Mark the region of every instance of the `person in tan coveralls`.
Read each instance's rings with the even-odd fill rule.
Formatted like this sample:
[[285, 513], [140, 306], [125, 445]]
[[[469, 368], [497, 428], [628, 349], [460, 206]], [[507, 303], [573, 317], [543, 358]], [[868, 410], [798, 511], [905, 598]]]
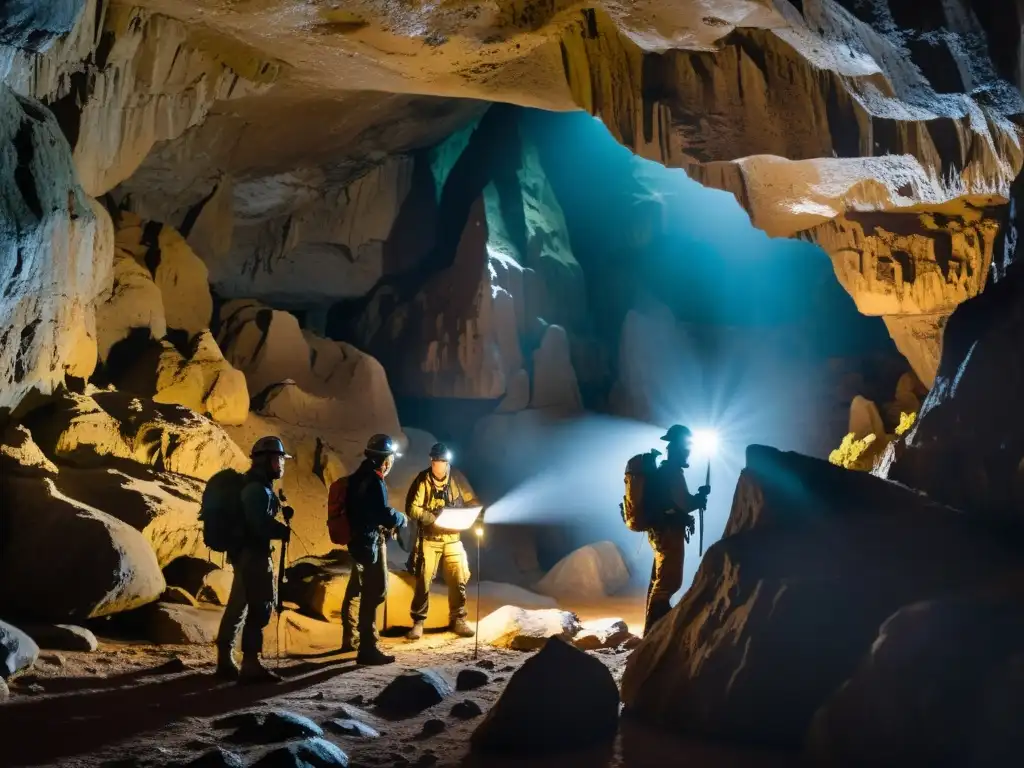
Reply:
[[694, 495], [689, 492], [684, 474], [692, 448], [692, 433], [687, 427], [674, 424], [661, 439], [668, 443], [666, 460], [659, 465], [654, 491], [656, 495], [654, 523], [648, 533], [648, 538], [654, 553], [654, 559], [647, 599], [644, 635], [648, 633], [658, 621], [671, 611], [670, 598], [682, 587], [685, 545], [695, 528], [693, 512], [706, 504], [710, 488], [703, 486]]
[[437, 528], [434, 524], [444, 507], [471, 506], [477, 502], [470, 488], [453, 476], [450, 460], [451, 454], [443, 443], [437, 443], [430, 450], [430, 467], [422, 471], [413, 482], [407, 502], [407, 515], [418, 522], [419, 530], [412, 555], [412, 570], [415, 577], [415, 586], [411, 609], [413, 626], [406, 638], [414, 642], [422, 637], [429, 606], [429, 589], [440, 566], [448, 589], [449, 617], [449, 630], [461, 637], [472, 637], [475, 633], [466, 620], [466, 589], [470, 574], [467, 554], [459, 532]]

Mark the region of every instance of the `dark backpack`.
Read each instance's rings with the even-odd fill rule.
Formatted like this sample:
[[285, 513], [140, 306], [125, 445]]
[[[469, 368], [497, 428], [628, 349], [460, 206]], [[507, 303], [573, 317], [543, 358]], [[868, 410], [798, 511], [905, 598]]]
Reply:
[[247, 475], [234, 469], [226, 469], [217, 473], [209, 480], [203, 493], [199, 518], [203, 526], [203, 535], [204, 543], [211, 551], [225, 553], [240, 548], [245, 540], [245, 523], [241, 495], [248, 481]]
[[627, 462], [624, 479], [625, 491], [623, 501], [620, 505], [620, 513], [627, 528], [635, 532], [643, 532], [651, 529], [658, 510], [660, 491], [659, 475], [657, 471], [657, 457], [661, 454], [656, 449], [646, 453], [635, 455]]

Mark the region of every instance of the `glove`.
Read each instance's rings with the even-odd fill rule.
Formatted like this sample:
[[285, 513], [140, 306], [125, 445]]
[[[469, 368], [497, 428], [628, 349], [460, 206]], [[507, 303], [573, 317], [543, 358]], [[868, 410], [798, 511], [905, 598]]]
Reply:
[[708, 496], [711, 491], [711, 487], [708, 485], [703, 485], [698, 490], [698, 494], [704, 496]]
[[695, 520], [692, 513], [687, 513], [685, 525], [688, 537], [694, 535], [696, 528]]
[[294, 517], [295, 511], [293, 507], [289, 506], [283, 506], [282, 511], [283, 516], [285, 521], [288, 522]]

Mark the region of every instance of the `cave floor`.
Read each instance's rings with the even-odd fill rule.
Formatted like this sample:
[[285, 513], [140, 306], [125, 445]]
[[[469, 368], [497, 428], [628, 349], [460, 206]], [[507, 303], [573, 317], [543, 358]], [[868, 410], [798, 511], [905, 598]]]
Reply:
[[[217, 746], [239, 753], [248, 765], [275, 746], [238, 746], [229, 742], [230, 730], [217, 730], [212, 724], [216, 719], [251, 708], [274, 707], [305, 715], [320, 724], [336, 715], [343, 704], [362, 710], [361, 720], [381, 733], [380, 739], [360, 740], [328, 733], [326, 737], [347, 752], [353, 766], [551, 766], [588, 768], [662, 766], [669, 764], [737, 768], [800, 765], [796, 755], [745, 751], [716, 745], [684, 741], [624, 719], [613, 749], [565, 754], [541, 761], [470, 757], [467, 742], [480, 718], [462, 722], [448, 715], [453, 703], [470, 698], [486, 712], [499, 697], [509, 676], [528, 658], [528, 654], [480, 647], [479, 658], [493, 663], [490, 685], [467, 693], [459, 693], [419, 715], [396, 721], [378, 717], [367, 702], [404, 670], [431, 667], [447, 672], [453, 680], [460, 669], [473, 666], [473, 640], [458, 640], [448, 633], [429, 633], [416, 645], [392, 637], [385, 641], [399, 659], [393, 666], [374, 668], [356, 667], [353, 656], [336, 654], [278, 660], [271, 655], [267, 663], [286, 679], [279, 685], [240, 687], [213, 677], [214, 650], [205, 646], [163, 646], [107, 640], [96, 653], [44, 652], [34, 670], [11, 681], [11, 699], [0, 707], [0, 766], [60, 766], [64, 768], [103, 766], [160, 766], [187, 763]], [[625, 666], [627, 651], [596, 652], [618, 681]], [[419, 739], [425, 720], [442, 718], [448, 727], [441, 734]], [[608, 607], [578, 608], [582, 618], [612, 615]], [[633, 627], [635, 614], [624, 617]]]

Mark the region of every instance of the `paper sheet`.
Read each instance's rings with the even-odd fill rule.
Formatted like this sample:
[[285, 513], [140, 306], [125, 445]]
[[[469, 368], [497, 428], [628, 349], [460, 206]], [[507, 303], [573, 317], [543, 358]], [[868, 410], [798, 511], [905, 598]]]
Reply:
[[482, 506], [470, 507], [444, 508], [441, 512], [434, 524], [437, 527], [453, 531], [463, 531], [469, 529], [476, 521], [479, 515], [482, 510]]

